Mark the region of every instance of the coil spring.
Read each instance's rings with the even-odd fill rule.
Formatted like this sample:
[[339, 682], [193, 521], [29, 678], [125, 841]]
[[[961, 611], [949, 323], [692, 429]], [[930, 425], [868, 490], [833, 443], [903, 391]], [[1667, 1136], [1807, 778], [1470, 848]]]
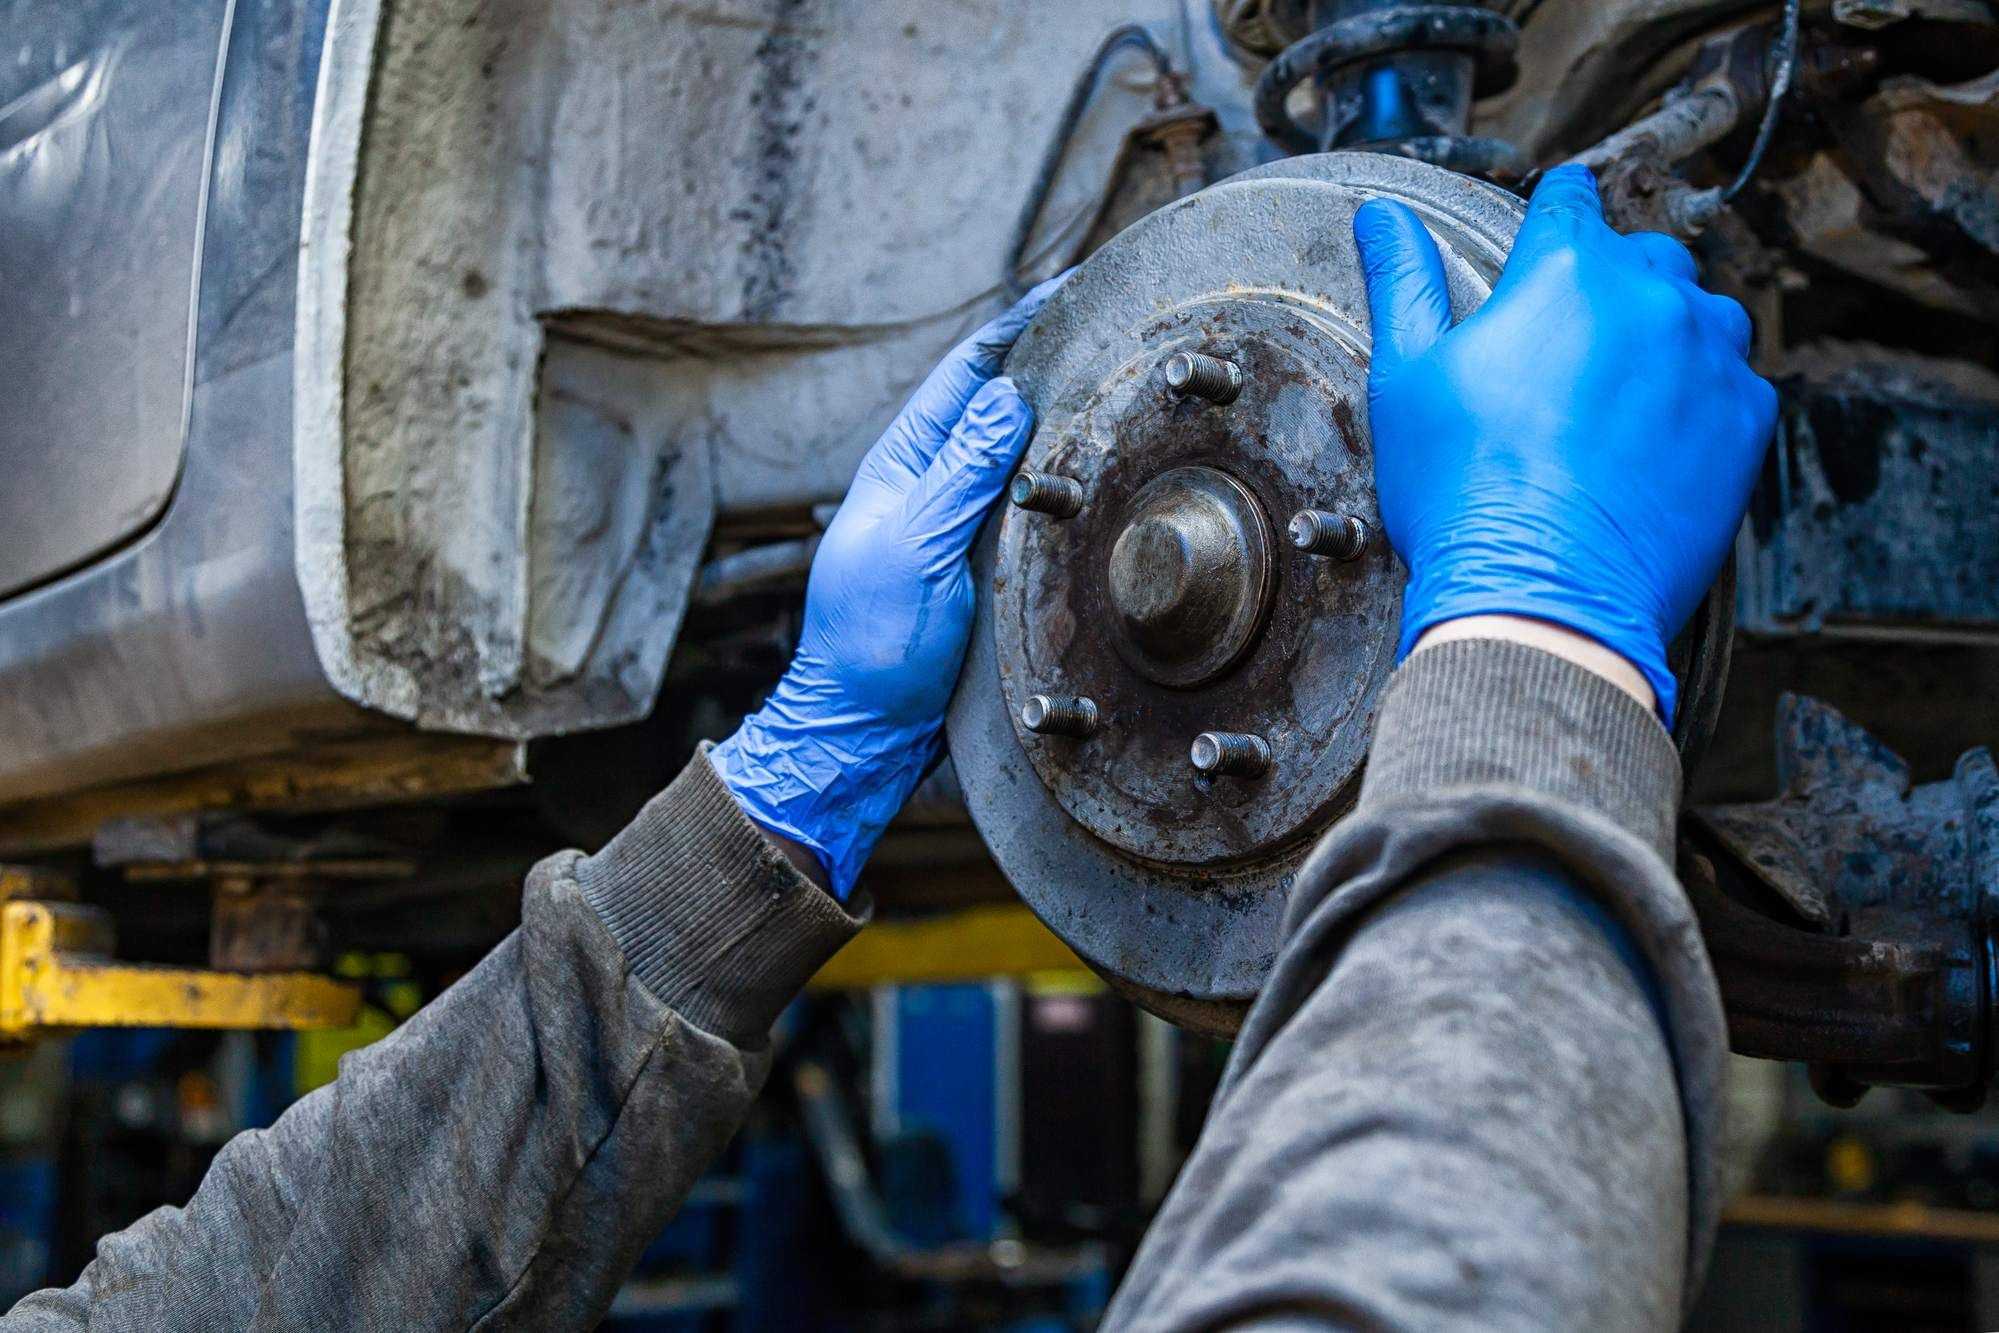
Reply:
[[[1291, 116], [1287, 104], [1290, 94], [1306, 79], [1321, 79], [1352, 66], [1418, 51], [1458, 52], [1475, 62], [1475, 97], [1500, 92], [1515, 78], [1519, 27], [1511, 17], [1471, 4], [1409, 4], [1368, 11], [1336, 21], [1291, 44], [1269, 62], [1255, 86], [1254, 108], [1261, 129], [1273, 142], [1297, 154], [1320, 150], [1319, 136]], [[1464, 135], [1431, 135], [1385, 144], [1357, 145], [1395, 153], [1478, 174], [1506, 174], [1524, 166], [1513, 146], [1501, 140]]]

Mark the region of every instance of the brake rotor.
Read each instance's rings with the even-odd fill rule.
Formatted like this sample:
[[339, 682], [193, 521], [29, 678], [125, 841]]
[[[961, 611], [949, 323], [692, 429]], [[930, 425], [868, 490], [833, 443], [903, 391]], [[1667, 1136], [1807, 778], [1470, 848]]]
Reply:
[[971, 649], [949, 716], [950, 749], [972, 818], [1002, 871], [1031, 908], [1086, 961], [1148, 1009], [1197, 1030], [1233, 1032], [1273, 963], [1288, 886], [1315, 838], [1354, 803], [1379, 696], [1393, 665], [1404, 573], [1380, 531], [1365, 410], [1370, 321], [1350, 224], [1359, 205], [1376, 196], [1405, 201], [1438, 240], [1454, 311], [1462, 319], [1491, 293], [1525, 208], [1501, 189], [1412, 160], [1348, 152], [1291, 158], [1232, 178], [1143, 218], [1092, 256], [1030, 324], [1006, 366], [1037, 412], [1037, 431], [1007, 504], [984, 531], [974, 557], [980, 604]]

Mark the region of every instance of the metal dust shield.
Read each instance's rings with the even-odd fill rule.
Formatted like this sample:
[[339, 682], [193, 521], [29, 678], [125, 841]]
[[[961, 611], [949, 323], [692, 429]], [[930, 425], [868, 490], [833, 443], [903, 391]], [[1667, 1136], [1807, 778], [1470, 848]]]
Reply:
[[1201, 1031], [1233, 1032], [1271, 967], [1289, 885], [1315, 839], [1354, 803], [1379, 696], [1393, 666], [1404, 572], [1381, 533], [1366, 413], [1370, 321], [1351, 220], [1369, 198], [1397, 198], [1416, 210], [1440, 244], [1454, 311], [1463, 319], [1489, 295], [1526, 209], [1516, 196], [1465, 176], [1402, 158], [1346, 152], [1287, 159], [1231, 178], [1146, 216], [1092, 256], [1029, 325], [1006, 366], [1037, 412], [1037, 429], [1006, 502], [988, 523], [973, 558], [980, 602], [971, 647], [949, 715], [949, 746], [972, 818], [1004, 875], [1041, 919], [1108, 980], [1154, 1013]]

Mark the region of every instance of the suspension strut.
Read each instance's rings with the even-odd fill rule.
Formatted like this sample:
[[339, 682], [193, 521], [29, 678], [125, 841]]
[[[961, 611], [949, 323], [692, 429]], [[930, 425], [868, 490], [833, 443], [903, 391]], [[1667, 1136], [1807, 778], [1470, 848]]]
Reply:
[[[1468, 134], [1472, 100], [1504, 90], [1516, 76], [1517, 23], [1473, 0], [1447, 0], [1417, 4], [1364, 0], [1310, 0], [1311, 32], [1273, 57], [1258, 80], [1253, 103], [1262, 131], [1278, 145], [1298, 154], [1349, 147], [1410, 157], [1472, 174], [1505, 178], [1523, 175], [1527, 164], [1509, 142]], [[1310, 79], [1322, 111], [1315, 130], [1292, 117], [1287, 104], [1294, 90]]]

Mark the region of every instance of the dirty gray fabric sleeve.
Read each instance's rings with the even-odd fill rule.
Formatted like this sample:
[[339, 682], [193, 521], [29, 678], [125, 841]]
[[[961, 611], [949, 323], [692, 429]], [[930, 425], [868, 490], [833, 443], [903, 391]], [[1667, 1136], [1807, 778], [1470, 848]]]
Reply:
[[595, 1327], [640, 1252], [739, 1126], [768, 1071], [767, 1031], [782, 1005], [861, 923], [783, 860], [738, 808], [701, 756], [596, 857], [565, 853], [542, 862], [528, 878], [521, 927], [472, 971], [387, 1038], [342, 1059], [338, 1080], [294, 1104], [270, 1130], [244, 1132], [226, 1145], [186, 1207], [160, 1209], [103, 1241], [74, 1286], [29, 1295], [0, 1321], [2, 1330], [349, 1329], [579, 1329]]
[[1718, 994], [1688, 905], [1668, 865], [1681, 776], [1670, 740], [1649, 711], [1592, 672], [1522, 644], [1463, 640], [1420, 651], [1397, 673], [1384, 700], [1360, 804], [1311, 855], [1298, 878], [1275, 971], [1244, 1026], [1202, 1136], [1112, 1303], [1106, 1329], [1674, 1329], [1696, 1292], [1715, 1226], [1725, 1032]]

